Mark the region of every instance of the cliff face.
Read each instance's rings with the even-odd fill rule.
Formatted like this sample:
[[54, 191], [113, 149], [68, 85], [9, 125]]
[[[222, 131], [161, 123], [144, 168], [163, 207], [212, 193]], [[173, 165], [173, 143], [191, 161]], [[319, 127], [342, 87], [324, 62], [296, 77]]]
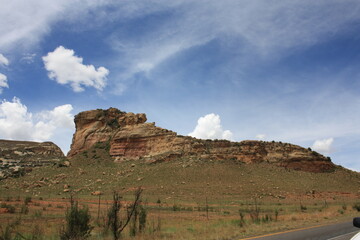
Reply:
[[157, 127], [152, 123], [146, 123], [146, 115], [122, 112], [115, 108], [111, 108], [107, 110], [95, 110], [82, 112], [75, 116], [76, 130], [68, 157], [72, 157], [79, 153], [88, 149], [98, 142], [108, 142], [110, 147], [109, 153], [113, 157], [115, 161], [132, 160], [143, 160], [149, 162], [153, 162], [170, 161], [177, 158], [199, 159], [204, 161], [229, 160], [236, 161], [248, 164], [254, 163], [267, 162], [280, 166], [298, 170], [314, 172], [324, 172], [333, 170], [335, 166], [329, 159], [317, 153], [296, 145], [285, 143], [274, 142], [252, 141], [232, 142], [224, 140], [203, 140], [178, 135], [174, 132]]

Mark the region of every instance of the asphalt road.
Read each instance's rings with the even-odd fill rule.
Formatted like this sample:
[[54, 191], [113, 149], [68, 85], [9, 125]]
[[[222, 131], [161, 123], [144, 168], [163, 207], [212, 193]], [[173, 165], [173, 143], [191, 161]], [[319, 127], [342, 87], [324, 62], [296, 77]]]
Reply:
[[348, 221], [350, 222], [346, 222], [328, 225], [317, 226], [295, 230], [287, 231], [279, 233], [270, 234], [262, 236], [240, 239], [243, 240], [302, 240], [348, 240], [360, 231], [360, 228], [353, 227], [352, 221]]

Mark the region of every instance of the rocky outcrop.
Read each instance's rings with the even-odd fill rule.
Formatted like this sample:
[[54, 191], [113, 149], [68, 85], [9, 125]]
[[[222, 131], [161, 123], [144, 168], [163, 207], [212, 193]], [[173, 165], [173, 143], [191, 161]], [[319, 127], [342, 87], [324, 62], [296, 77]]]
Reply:
[[30, 171], [32, 167], [40, 166], [57, 163], [65, 157], [63, 153], [59, 147], [51, 142], [42, 142], [44, 143], [25, 141], [0, 140], [0, 179], [5, 178], [9, 176], [15, 176], [15, 177], [23, 175], [26, 171]]
[[325, 172], [334, 170], [335, 166], [329, 159], [317, 153], [293, 144], [276, 142], [252, 141], [232, 142], [225, 140], [202, 140], [186, 136], [181, 136], [172, 131], [156, 127], [154, 123], [147, 123], [145, 114], [126, 113], [114, 108], [106, 110], [95, 110], [82, 112], [75, 116], [76, 130], [68, 157], [72, 157], [79, 153], [89, 149], [96, 144], [100, 142], [108, 144], [109, 153], [113, 157], [115, 161], [134, 160], [143, 160], [149, 162], [153, 162], [170, 161], [177, 158], [197, 159], [205, 161], [213, 161], [222, 160], [235, 161], [247, 164], [265, 162], [292, 169], [314, 172]]

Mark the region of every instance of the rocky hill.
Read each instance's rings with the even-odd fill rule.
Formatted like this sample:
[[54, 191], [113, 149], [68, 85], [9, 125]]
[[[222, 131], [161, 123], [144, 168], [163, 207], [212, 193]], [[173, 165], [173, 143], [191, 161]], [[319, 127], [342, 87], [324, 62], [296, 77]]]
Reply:
[[32, 170], [30, 169], [37, 166], [41, 166], [58, 162], [65, 157], [62, 151], [58, 146], [51, 142], [42, 142], [44, 143], [26, 141], [22, 141], [0, 140], [0, 179], [5, 178], [9, 176], [16, 176], [20, 174], [26, 170]]
[[267, 162], [279, 166], [292, 169], [313, 172], [326, 172], [333, 171], [336, 167], [331, 160], [316, 152], [293, 144], [277, 142], [251, 141], [232, 142], [225, 140], [202, 140], [186, 136], [181, 136], [172, 131], [158, 127], [153, 123], [147, 123], [146, 115], [142, 113], [138, 114], [123, 112], [114, 108], [110, 108], [106, 110], [100, 109], [82, 112], [75, 116], [76, 130], [68, 157], [72, 158], [78, 154], [87, 150], [100, 143], [105, 144], [105, 147], [113, 159], [118, 162], [128, 160], [140, 160], [151, 163], [167, 161], [171, 161], [175, 159], [193, 159], [205, 161], [217, 161], [221, 160], [241, 162], [246, 164]]

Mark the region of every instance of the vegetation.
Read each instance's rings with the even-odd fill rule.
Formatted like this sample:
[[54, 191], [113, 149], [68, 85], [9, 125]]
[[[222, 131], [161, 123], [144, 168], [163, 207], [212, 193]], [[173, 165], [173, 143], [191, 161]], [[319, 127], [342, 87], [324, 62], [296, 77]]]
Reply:
[[[235, 161], [202, 161], [195, 159], [179, 159], [159, 164], [150, 164], [144, 161], [114, 163], [106, 150], [108, 143], [97, 143], [93, 148], [73, 159], [69, 168], [50, 166], [38, 168], [20, 178], [13, 178], [0, 181], [1, 212], [0, 217], [0, 234], [11, 235], [12, 240], [20, 232], [26, 239], [32, 239], [36, 234], [44, 239], [59, 239], [59, 226], [64, 225], [61, 233], [68, 232], [68, 220], [71, 210], [70, 195], [76, 196], [77, 212], [87, 209], [88, 216], [96, 216], [87, 220], [88, 229], [84, 231], [88, 239], [105, 240], [114, 239], [113, 233], [110, 226], [113, 225], [118, 238], [135, 240], [146, 239], [240, 239], [257, 234], [261, 234], [348, 219], [357, 215], [360, 210], [360, 204], [357, 197], [360, 179], [359, 174], [342, 168], [337, 168], [335, 172], [318, 174], [285, 169], [264, 163], [251, 165], [240, 164]], [[140, 184], [145, 189], [141, 196], [146, 205], [140, 201], [126, 227], [123, 228], [134, 201], [133, 193]], [[113, 208], [113, 202], [119, 202], [117, 221], [114, 214], [109, 217], [109, 211], [118, 208]], [[90, 195], [96, 191], [101, 192], [101, 204], [98, 196]], [[113, 190], [118, 193], [118, 200], [114, 201]], [[65, 193], [64, 185], [70, 186]], [[16, 226], [11, 224], [15, 222], [22, 222]], [[30, 196], [31, 202], [25, 199]]]
[[80, 209], [78, 206], [78, 202], [74, 201], [71, 197], [70, 204], [71, 204], [69, 209], [67, 210], [66, 215], [66, 226], [61, 230], [60, 235], [60, 239], [63, 240], [68, 240], [75, 239], [73, 240], [81, 239], [85, 239], [89, 237], [91, 232], [93, 228], [90, 224], [90, 220], [91, 218], [88, 207], [84, 207]]
[[107, 226], [109, 227], [114, 239], [115, 240], [119, 239], [121, 234], [125, 228], [130, 222], [131, 219], [135, 219], [133, 221], [133, 226], [131, 229], [131, 235], [134, 236], [136, 235], [136, 223], [139, 205], [141, 201], [141, 194], [143, 190], [139, 187], [134, 194], [135, 198], [132, 204], [127, 207], [126, 210], [126, 215], [124, 219], [122, 220], [120, 215], [119, 215], [121, 208], [122, 204], [121, 203], [121, 199], [120, 195], [116, 192], [113, 193], [113, 202], [111, 208], [109, 209], [107, 222]]

